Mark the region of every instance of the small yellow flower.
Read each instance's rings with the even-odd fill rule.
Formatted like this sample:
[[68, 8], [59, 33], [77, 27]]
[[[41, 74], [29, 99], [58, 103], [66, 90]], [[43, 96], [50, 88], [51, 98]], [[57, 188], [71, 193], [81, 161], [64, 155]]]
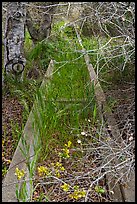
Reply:
[[15, 175], [16, 175], [18, 180], [20, 180], [23, 176], [24, 178], [25, 173], [24, 170], [19, 170], [18, 166], [15, 171]]
[[65, 168], [63, 166], [59, 169], [62, 171], [65, 171]]
[[50, 172], [48, 168], [43, 166], [41, 166], [37, 168], [38, 170], [38, 171], [39, 176], [48, 175], [46, 176], [50, 175]]
[[74, 187], [74, 190], [78, 190], [79, 188], [78, 184], [77, 186], [76, 184]]
[[68, 141], [68, 148], [71, 146], [72, 142], [70, 141]]
[[77, 199], [75, 200], [79, 199], [79, 196], [77, 192], [76, 191], [74, 192], [68, 196], [71, 198], [74, 199]]
[[3, 138], [2, 140], [2, 145], [3, 147], [5, 142]]
[[68, 144], [65, 144], [66, 147], [70, 148], [70, 147], [72, 143], [71, 141], [68, 141]]
[[70, 185], [65, 183], [65, 184], [60, 187], [66, 192], [69, 190], [70, 186]]
[[56, 177], [58, 177], [59, 179], [60, 175], [60, 173], [56, 168], [55, 173]]
[[108, 137], [107, 136], [106, 141], [110, 141], [111, 139], [112, 138]]
[[61, 162], [56, 162], [56, 166], [57, 170], [56, 168], [57, 172], [58, 170], [63, 171], [65, 171], [65, 168], [63, 167]]
[[61, 150], [63, 150], [63, 153], [59, 156], [62, 156], [64, 158], [69, 158], [70, 157], [69, 154], [69, 149], [66, 148]]
[[58, 154], [59, 157], [62, 157], [62, 153], [60, 151]]
[[86, 195], [86, 190], [85, 192], [84, 190], [80, 192], [81, 196], [81, 197], [85, 197]]
[[64, 153], [69, 154], [69, 149], [63, 149]]
[[56, 166], [59, 167], [63, 166], [62, 165], [60, 162], [56, 162]]
[[71, 197], [72, 199], [76, 199], [76, 200], [86, 196], [86, 193], [83, 189], [83, 191], [76, 189], [78, 190], [76, 190], [71, 194], [68, 196]]

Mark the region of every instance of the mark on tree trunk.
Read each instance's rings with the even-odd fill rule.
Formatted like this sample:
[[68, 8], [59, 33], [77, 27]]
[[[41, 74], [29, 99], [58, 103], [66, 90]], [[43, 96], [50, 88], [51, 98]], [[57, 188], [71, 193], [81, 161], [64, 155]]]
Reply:
[[22, 2], [9, 2], [7, 12], [6, 22], [5, 33], [5, 38], [4, 42], [5, 50], [4, 63], [5, 73], [8, 74], [18, 75], [22, 73], [24, 69], [26, 62], [26, 60], [24, 56], [24, 47], [25, 31], [26, 11], [26, 9]]

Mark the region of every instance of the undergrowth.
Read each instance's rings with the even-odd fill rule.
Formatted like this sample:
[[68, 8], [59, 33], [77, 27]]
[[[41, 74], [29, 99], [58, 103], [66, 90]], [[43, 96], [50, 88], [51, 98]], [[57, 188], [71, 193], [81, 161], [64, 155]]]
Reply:
[[[99, 140], [101, 133], [103, 124], [98, 119], [98, 113], [94, 93], [94, 86], [90, 82], [89, 76], [80, 46], [72, 28], [68, 27], [64, 31], [59, 29], [65, 24], [61, 23], [53, 28], [53, 33], [56, 32], [56, 37], [53, 36], [40, 42], [33, 48], [28, 32], [26, 32], [25, 51], [27, 62], [26, 69], [24, 73], [23, 81], [16, 81], [7, 77], [7, 82], [2, 94], [9, 94], [11, 98], [17, 96], [19, 100], [24, 106], [24, 118], [27, 119], [33, 103], [36, 98], [36, 107], [34, 111], [35, 127], [40, 139], [41, 150], [39, 154], [36, 174], [44, 172], [47, 175], [48, 170], [52, 170], [50, 176], [60, 179], [61, 178], [62, 185], [56, 186], [56, 189], [63, 189], [61, 190], [70, 193], [64, 196], [70, 197], [71, 201], [82, 200], [86, 195], [84, 187], [79, 181], [75, 182], [74, 181], [71, 187], [71, 182], [63, 181], [66, 175], [73, 173], [73, 180], [75, 180], [75, 172], [80, 173], [77, 168], [81, 168], [75, 160], [82, 162], [85, 166], [84, 159], [87, 159], [90, 164], [89, 154], [86, 158], [87, 153], [84, 147], [93, 144], [98, 145]], [[84, 47], [88, 50], [91, 61], [98, 75], [99, 79], [103, 78], [106, 82], [120, 82], [123, 75], [127, 80], [128, 66], [127, 62], [123, 71], [124, 75], [121, 74], [120, 68], [112, 71], [113, 66], [120, 67], [119, 65], [124, 63], [125, 59], [121, 56], [118, 60], [114, 59], [109, 61], [105, 55], [103, 50], [99, 50], [100, 44], [98, 38], [88, 38], [82, 37]], [[39, 90], [42, 79], [36, 80], [27, 78], [27, 74], [30, 69], [34, 67], [38, 68], [42, 76], [46, 73], [49, 63], [52, 58], [54, 61], [54, 69], [51, 81], [46, 86]], [[100, 200], [107, 200], [104, 188], [104, 184], [97, 182], [94, 187], [92, 193], [94, 197], [100, 196]], [[47, 194], [43, 196], [43, 191], [39, 193], [39, 197], [34, 196], [34, 200], [44, 200], [48, 201], [55, 196], [51, 184], [49, 184], [47, 188], [52, 195], [51, 196]], [[66, 169], [65, 171], [55, 168], [55, 163]], [[102, 46], [109, 40], [106, 38], [102, 38]], [[111, 48], [116, 46], [116, 44], [121, 42], [111, 42]], [[110, 100], [110, 106], [114, 106], [115, 102], [114, 100]], [[68, 144], [68, 140], [72, 145], [72, 149], [69, 149]], [[35, 187], [34, 194], [36, 193], [36, 186], [40, 185], [38, 180]], [[67, 166], [74, 167], [67, 170]], [[19, 171], [18, 168], [16, 174], [18, 175]], [[43, 165], [48, 165], [48, 169]], [[4, 168], [2, 172], [6, 172]], [[73, 100], [70, 102], [67, 100]], [[97, 176], [95, 173], [95, 179]]]

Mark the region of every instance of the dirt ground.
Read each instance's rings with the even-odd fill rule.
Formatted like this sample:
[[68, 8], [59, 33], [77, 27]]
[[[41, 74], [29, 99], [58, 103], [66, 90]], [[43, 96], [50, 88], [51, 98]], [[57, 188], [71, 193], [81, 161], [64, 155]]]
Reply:
[[113, 113], [116, 120], [121, 133], [122, 133], [122, 135], [123, 139], [127, 140], [127, 142], [134, 139], [135, 137], [135, 85], [131, 83], [126, 83], [126, 84], [119, 86], [114, 86], [114, 87], [111, 91], [109, 90], [105, 92], [105, 94], [107, 98], [112, 97], [116, 100], [116, 102], [112, 110]]
[[[2, 168], [5, 169], [5, 174], [6, 172], [6, 170], [9, 166], [13, 156], [19, 138], [18, 137], [19, 135], [13, 131], [16, 129], [17, 131], [17, 129], [22, 127], [22, 117], [23, 107], [18, 101], [16, 98], [3, 97], [2, 100]], [[18, 128], [13, 128], [15, 127], [15, 123], [19, 124], [18, 125]]]

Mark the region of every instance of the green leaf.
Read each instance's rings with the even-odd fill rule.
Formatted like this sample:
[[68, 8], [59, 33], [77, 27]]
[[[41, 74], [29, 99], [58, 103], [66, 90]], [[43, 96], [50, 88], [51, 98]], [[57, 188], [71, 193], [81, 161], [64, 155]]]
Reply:
[[105, 193], [105, 191], [102, 187], [102, 189], [99, 189], [99, 193]]
[[105, 193], [105, 188], [104, 190], [101, 186], [97, 186], [96, 185], [95, 190], [97, 193], [102, 193], [100, 194]]

